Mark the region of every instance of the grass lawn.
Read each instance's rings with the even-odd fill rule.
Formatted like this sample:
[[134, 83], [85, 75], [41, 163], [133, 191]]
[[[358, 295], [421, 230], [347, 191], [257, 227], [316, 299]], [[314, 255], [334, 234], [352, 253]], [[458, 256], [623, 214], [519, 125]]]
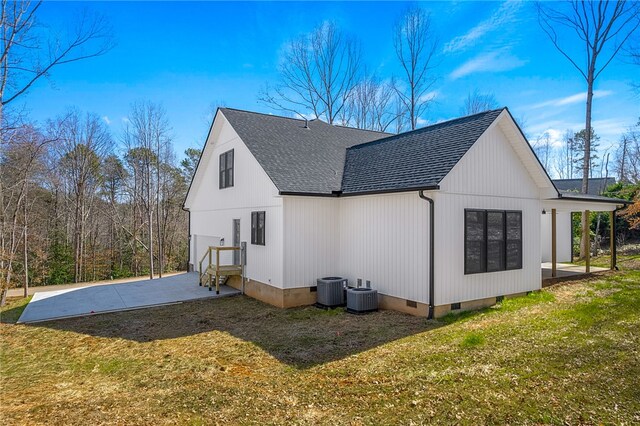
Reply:
[[[619, 254], [617, 257], [617, 265], [619, 269], [623, 270], [640, 269], [640, 253], [634, 253], [630, 254]], [[592, 266], [610, 268], [610, 255], [605, 254], [599, 256], [590, 258], [590, 265]], [[577, 265], [584, 266], [585, 264], [585, 260], [577, 260], [573, 263]]]
[[312, 308], [280, 310], [242, 296], [30, 325], [13, 325], [26, 301], [13, 301], [5, 308], [0, 326], [1, 424], [386, 424], [640, 424], [640, 271], [630, 270], [559, 285], [479, 312], [430, 321], [392, 312], [358, 316]]

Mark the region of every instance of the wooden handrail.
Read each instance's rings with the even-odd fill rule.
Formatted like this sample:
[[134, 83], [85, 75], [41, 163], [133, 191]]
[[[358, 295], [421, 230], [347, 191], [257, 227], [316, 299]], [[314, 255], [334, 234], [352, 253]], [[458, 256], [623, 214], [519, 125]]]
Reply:
[[[202, 286], [202, 279], [204, 275], [209, 274], [209, 282], [208, 286], [211, 291], [212, 287], [212, 280], [214, 277], [210, 271], [211, 267], [215, 265], [215, 277], [216, 292], [219, 293], [219, 277], [222, 275], [229, 275], [224, 273], [219, 273], [224, 271], [220, 264], [220, 251], [233, 251], [237, 250], [242, 251], [242, 247], [232, 246], [209, 246], [199, 262], [199, 282]], [[244, 286], [244, 266], [241, 261], [240, 270], [243, 280], [243, 288]], [[207, 267], [203, 269], [202, 264], [208, 256], [209, 258], [209, 263]], [[212, 261], [212, 251], [216, 250], [216, 257], [215, 264]], [[238, 266], [236, 265], [227, 265], [230, 266]], [[228, 268], [226, 272], [229, 272]]]

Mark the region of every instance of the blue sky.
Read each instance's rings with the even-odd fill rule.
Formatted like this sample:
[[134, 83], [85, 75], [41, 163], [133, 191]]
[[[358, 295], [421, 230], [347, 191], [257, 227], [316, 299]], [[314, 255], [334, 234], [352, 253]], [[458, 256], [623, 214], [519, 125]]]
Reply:
[[[179, 155], [188, 147], [202, 147], [212, 115], [211, 105], [221, 101], [230, 107], [266, 112], [275, 112], [257, 101], [257, 95], [264, 84], [277, 80], [277, 66], [286, 42], [324, 21], [333, 20], [343, 29], [361, 40], [366, 67], [385, 79], [400, 71], [392, 47], [393, 22], [409, 4], [400, 2], [252, 2], [248, 3], [206, 2], [87, 2], [45, 2], [39, 18], [54, 30], [66, 28], [79, 9], [88, 8], [105, 14], [113, 25], [117, 46], [105, 56], [55, 68], [50, 79], [41, 81], [23, 99], [33, 118], [42, 123], [72, 106], [98, 114], [107, 122], [117, 141], [131, 103], [142, 99], [163, 104], [171, 122], [176, 150]], [[437, 80], [433, 88], [436, 102], [420, 121], [426, 124], [457, 117], [468, 93], [474, 90], [493, 93], [500, 105], [508, 106], [515, 117], [523, 121], [531, 142], [547, 130], [555, 140], [567, 129], [579, 130], [584, 127], [585, 82], [575, 69], [556, 51], [538, 26], [533, 4], [518, 2], [425, 2], [419, 4], [431, 13], [439, 42]], [[619, 60], [614, 60], [597, 82], [594, 109], [594, 127], [604, 147], [616, 142], [621, 132], [636, 122], [640, 113], [640, 98], [634, 97], [628, 83], [640, 71]]]

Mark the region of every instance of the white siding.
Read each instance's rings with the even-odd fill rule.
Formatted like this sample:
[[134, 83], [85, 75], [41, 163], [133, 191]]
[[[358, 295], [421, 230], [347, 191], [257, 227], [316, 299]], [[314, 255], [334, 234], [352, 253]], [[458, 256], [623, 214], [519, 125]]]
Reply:
[[[571, 262], [571, 241], [572, 237], [571, 216], [571, 212], [556, 212], [556, 234], [557, 262]], [[551, 210], [547, 210], [545, 215], [541, 215], [541, 236], [542, 262], [551, 262]]]
[[[536, 200], [499, 197], [437, 193], [434, 197], [436, 213], [435, 249], [435, 305], [442, 305], [534, 290], [541, 288], [540, 241], [540, 202]], [[521, 210], [523, 230], [523, 268], [518, 270], [504, 271], [464, 275], [464, 212], [465, 208], [512, 210]]]
[[[234, 130], [221, 113], [217, 115], [214, 128], [208, 141], [199, 168], [197, 186], [193, 188], [190, 200], [192, 247], [190, 261], [197, 269], [197, 263], [203, 255], [207, 245], [206, 241], [216, 241], [220, 238], [224, 238], [226, 247], [232, 245], [233, 240], [232, 235], [233, 219], [241, 219], [241, 241], [247, 241], [247, 277], [279, 287], [283, 287], [283, 250], [282, 199], [278, 194], [277, 189]], [[219, 154], [234, 148], [234, 187], [219, 189]], [[251, 238], [251, 211], [266, 211], [265, 238], [266, 246], [250, 245]], [[225, 254], [227, 263], [231, 261], [231, 252]]]
[[[539, 289], [541, 285], [541, 248], [540, 243], [542, 203], [539, 199], [539, 189], [525, 168], [499, 126], [493, 125], [472, 147], [441, 183], [441, 190], [434, 195], [436, 213], [435, 250], [435, 304], [440, 305], [473, 300]], [[464, 212], [465, 208], [516, 210], [522, 210], [523, 232], [523, 269], [516, 270], [464, 275]]]
[[370, 280], [373, 288], [384, 294], [428, 304], [429, 230], [428, 202], [420, 199], [417, 192], [408, 193], [350, 197], [340, 199], [339, 275], [348, 278], [351, 284], [355, 284], [357, 279]]
[[315, 286], [317, 278], [331, 276], [338, 274], [339, 242], [339, 200], [334, 198], [318, 197], [284, 197], [284, 288]]
[[428, 227], [429, 220], [427, 202], [419, 198], [416, 192], [411, 193], [335, 198], [284, 197], [285, 241], [285, 287], [313, 286], [319, 277], [335, 275], [347, 278], [351, 285], [356, 285], [357, 279], [370, 280], [373, 288], [384, 294], [428, 304], [428, 246], [429, 242]]
[[441, 190], [446, 193], [489, 195], [500, 197], [532, 198], [539, 199], [539, 190], [528, 171], [524, 168], [520, 159], [503, 133], [500, 127], [494, 124], [478, 140], [444, 179], [440, 184]]

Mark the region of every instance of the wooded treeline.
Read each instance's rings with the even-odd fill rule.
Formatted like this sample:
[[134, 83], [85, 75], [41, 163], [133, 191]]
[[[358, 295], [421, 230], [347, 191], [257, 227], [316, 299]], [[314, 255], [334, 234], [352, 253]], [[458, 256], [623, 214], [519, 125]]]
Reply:
[[1, 263], [4, 287], [68, 283], [151, 274], [162, 275], [165, 271], [185, 270], [187, 261], [187, 213], [181, 209], [193, 171], [178, 164], [173, 149], [169, 124], [161, 107], [148, 101], [132, 105], [125, 131], [118, 139], [113, 136], [102, 119], [94, 114], [71, 110], [63, 116], [50, 120], [44, 129], [25, 123], [4, 130], [2, 149], [0, 153], [0, 223]]

